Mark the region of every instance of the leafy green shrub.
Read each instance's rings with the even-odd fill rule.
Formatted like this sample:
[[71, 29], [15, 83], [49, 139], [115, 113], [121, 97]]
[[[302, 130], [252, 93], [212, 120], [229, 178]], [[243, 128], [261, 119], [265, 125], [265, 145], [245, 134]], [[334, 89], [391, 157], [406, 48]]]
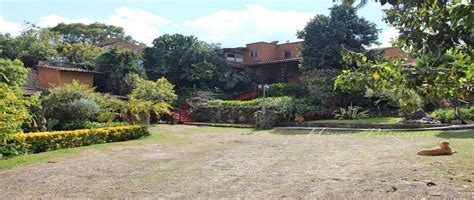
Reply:
[[285, 96], [300, 97], [304, 97], [308, 94], [308, 90], [304, 84], [298, 83], [277, 83], [275, 84], [271, 84], [269, 88], [266, 92], [267, 96], [272, 97]]
[[[439, 120], [444, 123], [448, 123], [452, 120], [456, 120], [456, 117], [453, 109], [438, 109], [432, 112], [433, 117], [434, 116]], [[472, 106], [468, 108], [462, 107], [464, 108], [459, 108], [459, 112], [460, 114], [462, 119], [469, 120], [474, 120], [474, 106]]]
[[105, 102], [104, 97], [99, 93], [94, 92], [94, 89], [86, 85], [79, 84], [76, 80], [71, 83], [54, 88], [49, 91], [49, 93], [42, 97], [41, 101], [43, 106], [44, 116], [47, 119], [55, 119], [59, 121], [57, 126], [53, 127], [57, 130], [60, 129], [69, 129], [82, 128], [84, 123], [95, 118], [100, 111], [100, 107], [98, 102]]
[[135, 125], [125, 126], [92, 129], [88, 129], [68, 131], [42, 132], [24, 134], [22, 133], [14, 134], [8, 139], [6, 144], [14, 146], [18, 152], [25, 153], [35, 153], [74, 147], [85, 146], [95, 144], [130, 140], [139, 138], [144, 136], [148, 136], [149, 134], [146, 127]]
[[340, 108], [338, 111], [334, 112], [334, 117], [338, 119], [360, 119], [367, 118], [368, 116], [368, 112], [367, 110], [363, 111], [360, 110], [363, 108], [356, 106], [352, 106], [352, 105], [345, 108]]
[[92, 100], [86, 99], [78, 99], [70, 102], [63, 103], [59, 104], [59, 107], [52, 113], [50, 113], [50, 116], [55, 119], [59, 119], [60, 123], [62, 123], [62, 128], [69, 130], [84, 128], [84, 122], [95, 119], [95, 116], [100, 112], [100, 108], [97, 103]]

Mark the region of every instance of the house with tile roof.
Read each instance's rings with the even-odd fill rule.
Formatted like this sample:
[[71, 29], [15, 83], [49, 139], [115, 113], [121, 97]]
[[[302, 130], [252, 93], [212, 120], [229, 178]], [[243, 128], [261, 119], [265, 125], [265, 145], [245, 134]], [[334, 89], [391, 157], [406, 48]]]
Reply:
[[94, 75], [100, 73], [100, 72], [78, 68], [62, 63], [53, 63], [45, 61], [39, 61], [36, 67], [32, 69], [29, 73], [27, 78], [28, 82], [24, 87], [25, 91], [25, 95], [32, 95], [45, 90], [62, 85], [71, 83], [75, 80], [81, 84], [87, 85], [92, 88], [93, 86]]
[[[245, 47], [229, 48], [224, 48], [223, 53], [228, 64], [236, 70], [243, 70], [255, 76], [258, 82], [263, 83], [294, 83], [300, 81], [301, 72], [299, 70], [299, 64], [301, 60], [300, 49], [302, 45], [302, 41], [296, 42], [287, 42], [280, 45], [277, 40], [273, 42], [259, 42], [247, 44]], [[382, 51], [383, 55], [388, 58], [407, 58], [406, 65], [412, 65], [415, 59], [409, 56], [397, 47], [386, 47], [384, 48], [377, 48], [371, 50], [378, 50]]]
[[287, 42], [283, 44], [278, 44], [278, 40], [273, 42], [259, 42], [247, 44], [246, 47], [228, 48], [224, 48], [223, 52], [229, 65], [238, 70], [244, 70], [254, 75], [258, 82], [267, 83], [274, 83], [281, 82], [286, 83], [299, 82], [299, 78], [301, 74], [298, 69], [298, 66], [301, 59], [299, 51], [301, 47], [302, 42]]

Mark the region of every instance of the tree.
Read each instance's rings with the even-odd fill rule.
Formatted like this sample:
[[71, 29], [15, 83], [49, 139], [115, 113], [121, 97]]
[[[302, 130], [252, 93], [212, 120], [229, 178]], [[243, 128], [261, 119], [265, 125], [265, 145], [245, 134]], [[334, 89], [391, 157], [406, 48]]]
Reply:
[[374, 24], [369, 22], [363, 18], [359, 18], [354, 7], [343, 5], [336, 5], [330, 9], [330, 16], [318, 15], [307, 24], [306, 27], [297, 34], [300, 39], [304, 39], [301, 51], [303, 60], [300, 69], [303, 73], [302, 80], [309, 90], [310, 97], [313, 102], [324, 107], [333, 108], [340, 106], [347, 106], [351, 104], [359, 104], [358, 100], [363, 97], [359, 92], [355, 92], [348, 94], [341, 91], [333, 91], [333, 80], [340, 72], [340, 70], [346, 68], [342, 60], [341, 51], [344, 49], [350, 49], [354, 51], [361, 52], [365, 51], [364, 47], [376, 43], [377, 37], [377, 30]]
[[95, 63], [96, 69], [103, 73], [97, 77], [95, 81], [98, 87], [98, 91], [107, 92], [117, 95], [125, 95], [129, 94], [132, 89], [129, 82], [126, 80], [129, 79], [128, 74], [136, 74], [140, 76], [140, 77], [144, 77], [145, 75], [144, 69], [138, 65], [139, 55], [129, 50], [113, 47], [103, 53], [96, 59]]
[[0, 34], [0, 58], [6, 58], [11, 60], [18, 59], [23, 62], [26, 67], [32, 67], [36, 65], [39, 60], [49, 60], [57, 55], [56, 46], [58, 43], [58, 36], [54, 33], [48, 30], [32, 27], [22, 32], [20, 36], [14, 38], [7, 34]]
[[386, 10], [386, 21], [392, 26], [399, 30], [399, 34], [398, 38], [400, 43], [408, 50], [418, 50], [422, 53], [431, 53], [439, 55], [453, 48], [467, 48], [466, 51], [472, 54], [472, 48], [474, 44], [474, 4], [458, 0], [451, 1], [441, 0], [399, 0], [392, 3], [393, 5], [390, 9]]
[[76, 44], [64, 43], [58, 47], [59, 56], [61, 57], [63, 62], [66, 62], [76, 66], [88, 69], [92, 69], [94, 64], [95, 59], [102, 53], [102, 49], [99, 47], [89, 44]]
[[59, 33], [63, 42], [75, 43], [98, 44], [105, 41], [112, 39], [118, 39], [130, 42], [135, 43], [135, 42], [131, 37], [126, 35], [122, 27], [119, 27], [96, 22], [96, 23], [87, 24], [79, 23], [71, 23], [69, 24], [61, 23], [49, 29], [52, 31]]
[[153, 81], [145, 80], [135, 75], [134, 88], [129, 98], [145, 100], [156, 102], [166, 102], [170, 104], [176, 100], [177, 96], [174, 90], [174, 86], [167, 79], [163, 77], [159, 79], [154, 82]]
[[228, 91], [238, 89], [240, 85], [250, 81], [248, 77], [242, 73], [233, 71], [226, 63], [222, 54], [218, 46], [206, 43], [193, 36], [184, 36], [179, 34], [171, 35], [166, 34], [157, 38], [153, 42], [153, 47], [146, 48], [144, 52], [144, 64], [148, 77], [152, 79], [156, 79], [162, 76], [167, 77], [176, 87], [180, 94], [187, 88], [196, 88], [204, 90], [214, 89], [216, 88], [222, 91]]
[[474, 14], [471, 4], [460, 1], [410, 1], [403, 0], [390, 3], [393, 7], [386, 11], [388, 22], [399, 30], [400, 34], [397, 44], [411, 53], [417, 55], [416, 66], [406, 67], [402, 61], [386, 61], [361, 59], [364, 55], [353, 53], [348, 54], [350, 59], [345, 59], [351, 63], [357, 62], [357, 66], [345, 72], [337, 78], [336, 87], [359, 88], [363, 86], [371, 88], [379, 92], [400, 93], [400, 106], [412, 107], [412, 112], [415, 105], [413, 100], [415, 96], [420, 96], [426, 101], [432, 102], [441, 100], [449, 100], [454, 109], [456, 117], [462, 120], [458, 108], [460, 99], [464, 101], [472, 101], [474, 81], [472, 77], [474, 70], [472, 58]]
[[336, 5], [330, 9], [331, 11], [329, 16], [322, 15], [318, 15], [307, 24], [304, 29], [297, 33], [298, 38], [304, 40], [301, 51], [303, 59], [301, 67], [301, 71], [307, 71], [315, 69], [343, 69], [345, 66], [342, 60], [341, 53], [342, 49], [346, 49], [358, 52], [365, 52], [365, 47], [376, 43], [378, 36], [378, 31], [375, 24], [357, 16], [355, 9], [349, 6], [341, 5]]

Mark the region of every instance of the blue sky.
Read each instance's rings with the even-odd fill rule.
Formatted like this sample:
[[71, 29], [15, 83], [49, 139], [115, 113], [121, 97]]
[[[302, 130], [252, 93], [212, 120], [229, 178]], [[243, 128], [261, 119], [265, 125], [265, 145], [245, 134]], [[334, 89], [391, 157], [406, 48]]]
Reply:
[[[158, 0], [123, 0], [117, 1], [103, 0], [0, 0], [0, 32], [16, 35], [24, 28], [24, 21], [31, 22], [43, 27], [53, 26], [61, 22], [69, 23], [76, 22], [91, 23], [96, 21], [124, 27], [125, 32], [139, 41], [149, 45], [154, 38], [166, 33], [192, 34], [207, 42], [221, 43], [223, 47], [243, 46], [247, 43], [259, 41], [272, 41], [277, 40], [281, 42], [296, 40], [296, 31], [303, 28], [308, 20], [318, 14], [329, 14], [329, 8], [335, 4], [332, 0], [262, 0], [258, 1], [242, 0]], [[358, 14], [375, 23], [381, 30], [379, 37], [383, 47], [387, 46], [390, 38], [396, 36], [396, 32], [393, 28], [389, 28], [383, 21], [383, 11], [387, 6], [382, 7], [379, 3], [371, 2], [365, 7], [359, 10]]]

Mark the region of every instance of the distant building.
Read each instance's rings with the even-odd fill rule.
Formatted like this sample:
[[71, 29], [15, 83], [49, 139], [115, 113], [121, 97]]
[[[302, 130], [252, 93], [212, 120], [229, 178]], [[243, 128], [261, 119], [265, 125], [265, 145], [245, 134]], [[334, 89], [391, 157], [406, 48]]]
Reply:
[[380, 48], [375, 48], [370, 50], [375, 50], [382, 51], [383, 55], [388, 58], [401, 58], [406, 59], [404, 65], [408, 66], [412, 66], [415, 65], [415, 58], [409, 55], [405, 52], [403, 52], [400, 48], [396, 47], [384, 47]]
[[246, 47], [228, 48], [224, 48], [223, 52], [229, 65], [236, 69], [244, 70], [256, 76], [257, 81], [264, 83], [273, 83], [282, 82], [286, 83], [299, 82], [299, 78], [301, 74], [298, 69], [299, 62], [301, 58], [299, 52], [302, 42], [289, 42], [282, 44], [280, 44], [276, 41], [271, 43], [265, 42], [259, 42], [247, 44]]

